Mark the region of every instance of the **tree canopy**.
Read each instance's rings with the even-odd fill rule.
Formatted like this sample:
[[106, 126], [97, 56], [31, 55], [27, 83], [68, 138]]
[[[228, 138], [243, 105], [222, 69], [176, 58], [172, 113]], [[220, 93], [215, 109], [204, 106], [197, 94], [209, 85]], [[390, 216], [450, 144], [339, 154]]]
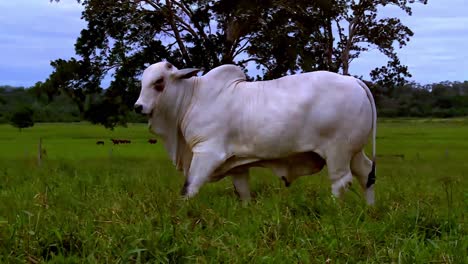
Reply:
[[[67, 91], [77, 104], [81, 113], [92, 121], [111, 127], [117, 124], [124, 124], [139, 91], [138, 77], [149, 64], [166, 59], [179, 67], [201, 67], [208, 70], [219, 65], [229, 63], [237, 64], [246, 70], [256, 68], [256, 76], [248, 76], [253, 79], [269, 79], [299, 72], [318, 70], [328, 70], [351, 75], [350, 63], [371, 48], [377, 49], [389, 58], [388, 65], [377, 65], [371, 73], [372, 80], [383, 85], [403, 84], [406, 77], [410, 76], [407, 66], [402, 65], [394, 48], [405, 46], [414, 33], [397, 18], [379, 18], [378, 11], [389, 5], [396, 6], [411, 16], [411, 4], [415, 2], [426, 4], [427, 0], [414, 1], [408, 0], [293, 0], [179, 0], [83, 0], [79, 2], [85, 7], [81, 17], [87, 21], [87, 27], [83, 29], [75, 45], [77, 57], [67, 61], [60, 59], [52, 62], [54, 71], [40, 88], [51, 97], [59, 90]], [[109, 88], [102, 92], [99, 83], [110, 73], [113, 77]], [[108, 116], [101, 116], [94, 120], [96, 110], [105, 106]], [[101, 99], [86, 106], [86, 102], [98, 95]]]

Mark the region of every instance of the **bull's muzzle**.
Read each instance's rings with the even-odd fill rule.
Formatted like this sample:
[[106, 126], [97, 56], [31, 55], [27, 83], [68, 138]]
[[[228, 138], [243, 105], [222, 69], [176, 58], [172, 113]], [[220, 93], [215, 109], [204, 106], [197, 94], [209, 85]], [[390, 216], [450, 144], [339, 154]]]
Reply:
[[143, 110], [143, 105], [137, 104], [134, 105], [134, 110], [136, 113], [141, 114]]

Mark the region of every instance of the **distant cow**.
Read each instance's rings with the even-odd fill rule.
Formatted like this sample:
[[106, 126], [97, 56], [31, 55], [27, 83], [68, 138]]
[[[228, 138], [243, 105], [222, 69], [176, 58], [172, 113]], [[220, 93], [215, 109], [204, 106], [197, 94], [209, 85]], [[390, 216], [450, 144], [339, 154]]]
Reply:
[[99, 145], [104, 145], [104, 141], [97, 141], [96, 144]]
[[157, 139], [150, 139], [147, 141], [151, 144], [156, 144], [157, 143]]
[[131, 140], [123, 139], [111, 139], [111, 141], [112, 141], [114, 145], [123, 144], [130, 144], [131, 142]]

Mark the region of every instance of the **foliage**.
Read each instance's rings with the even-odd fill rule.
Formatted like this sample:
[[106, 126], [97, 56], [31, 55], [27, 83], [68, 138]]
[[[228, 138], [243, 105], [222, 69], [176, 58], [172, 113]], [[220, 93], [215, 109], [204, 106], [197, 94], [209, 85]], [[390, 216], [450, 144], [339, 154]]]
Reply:
[[[101, 124], [109, 121], [113, 123], [125, 125], [125, 122], [147, 122], [146, 118], [131, 111], [121, 111], [113, 105], [124, 104], [123, 98], [117, 95], [108, 97], [101, 93], [86, 95], [83, 105], [85, 112], [82, 116], [78, 107], [69, 93], [62, 93], [54, 96], [49, 100], [46, 94], [37, 91], [43, 87], [39, 83], [29, 89], [0, 86], [0, 98], [4, 98], [4, 104], [0, 104], [0, 123], [7, 123], [15, 110], [25, 104], [33, 109], [35, 122], [74, 122], [88, 120], [95, 124]], [[413, 82], [400, 86], [381, 86], [377, 84], [369, 84], [376, 100], [377, 108], [379, 117], [455, 117], [468, 115], [468, 81], [463, 82], [445, 82], [423, 85]]]
[[[107, 117], [102, 116], [90, 121], [110, 127], [127, 122], [127, 113], [131, 110], [139, 89], [138, 78], [148, 64], [166, 59], [179, 67], [200, 67], [208, 70], [221, 64], [232, 63], [239, 65], [245, 69], [251, 64], [258, 69], [256, 79], [271, 79], [298, 72], [317, 70], [328, 70], [350, 74], [349, 66], [351, 61], [370, 48], [376, 48], [390, 59], [387, 65], [373, 70], [371, 77], [381, 85], [400, 84], [410, 75], [406, 66], [401, 65], [395, 51], [394, 42], [402, 48], [414, 33], [397, 18], [378, 18], [378, 10], [390, 5], [396, 6], [411, 15], [411, 4], [415, 1], [403, 0], [354, 1], [348, 0], [322, 0], [318, 1], [298, 0], [293, 2], [282, 0], [185, 0], [181, 1], [137, 0], [83, 0], [84, 11], [82, 16], [88, 23], [87, 28], [82, 31], [75, 45], [76, 54], [82, 59], [73, 58], [68, 61], [60, 59], [53, 62], [54, 71], [44, 85], [44, 91], [50, 96], [61, 90], [67, 91], [76, 102], [82, 114], [88, 118], [95, 118], [83, 106], [86, 96], [100, 91], [100, 83], [106, 75], [112, 75], [111, 85], [104, 93], [106, 108], [113, 108]], [[427, 0], [421, 0], [416, 2], [427, 4]]]
[[10, 119], [10, 123], [21, 131], [23, 128], [32, 127], [34, 124], [33, 115], [33, 111], [30, 107], [26, 106], [22, 106], [22, 107], [17, 109], [12, 115]]
[[[467, 185], [468, 119], [437, 121], [417, 119], [408, 121], [394, 120], [378, 123], [378, 157], [375, 208], [366, 207], [358, 184], [353, 185], [342, 203], [331, 199], [330, 182], [324, 173], [302, 178], [287, 188], [268, 170], [254, 169], [251, 181], [255, 199], [245, 207], [236, 199], [230, 179], [206, 185], [197, 197], [189, 201], [181, 200], [178, 192], [183, 184], [183, 176], [176, 171], [159, 144], [153, 145], [146, 143], [150, 136], [145, 125], [141, 124], [109, 131], [100, 126], [81, 124], [40, 124], [20, 134], [8, 125], [0, 126], [0, 175], [0, 263], [32, 262], [69, 263], [182, 263], [186, 262], [247, 263], [429, 263], [467, 263], [468, 235], [466, 225]], [[47, 149], [48, 156], [38, 168], [35, 157], [38, 137], [43, 137], [43, 147]], [[108, 138], [130, 138], [133, 144], [113, 146]], [[96, 140], [105, 140], [105, 146], [96, 145]]]

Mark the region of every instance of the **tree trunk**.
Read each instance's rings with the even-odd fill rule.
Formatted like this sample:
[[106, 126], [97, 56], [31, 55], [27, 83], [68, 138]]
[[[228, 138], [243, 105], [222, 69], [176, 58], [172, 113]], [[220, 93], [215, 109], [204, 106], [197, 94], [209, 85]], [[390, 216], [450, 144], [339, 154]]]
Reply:
[[342, 58], [343, 71], [342, 74], [345, 75], [349, 75], [349, 49], [346, 49], [343, 51]]
[[355, 23], [357, 23], [357, 17], [353, 17], [355, 18], [349, 23], [349, 35], [347, 39], [346, 45], [343, 51], [342, 56], [343, 75], [349, 75], [349, 55], [353, 42], [354, 35], [355, 31]]
[[333, 44], [334, 38], [333, 40], [332, 23], [331, 25], [332, 22], [330, 18], [328, 18], [327, 21], [326, 28], [327, 34], [326, 53], [326, 57], [327, 69], [330, 71], [335, 71], [334, 67], [333, 66], [332, 56], [333, 54]]
[[38, 149], [38, 165], [41, 166], [42, 160], [42, 138], [39, 138]]

